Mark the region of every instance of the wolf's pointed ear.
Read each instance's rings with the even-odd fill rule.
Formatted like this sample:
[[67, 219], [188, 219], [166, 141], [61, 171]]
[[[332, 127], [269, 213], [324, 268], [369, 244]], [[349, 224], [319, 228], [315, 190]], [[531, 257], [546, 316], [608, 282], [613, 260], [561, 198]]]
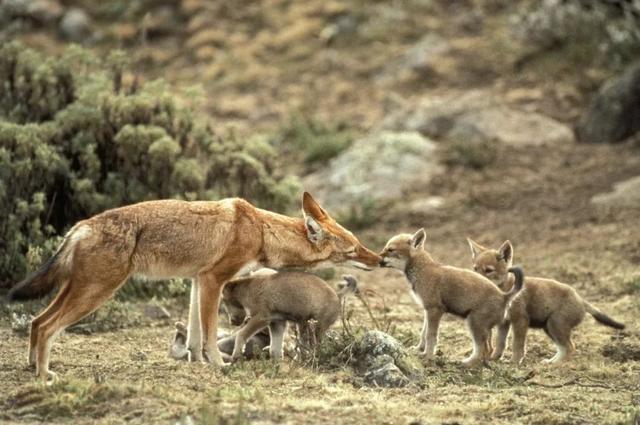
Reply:
[[305, 216], [305, 226], [307, 237], [312, 243], [317, 244], [324, 239], [324, 231], [322, 227], [312, 216], [308, 215], [309, 216]]
[[324, 210], [306, 190], [303, 194], [302, 205], [303, 212], [305, 216], [312, 216], [315, 220], [320, 222], [328, 218], [328, 214]]
[[467, 240], [472, 254], [472, 258], [476, 258], [479, 254], [487, 250], [485, 247], [472, 240], [471, 238], [467, 237]]
[[416, 248], [420, 248], [423, 249], [426, 238], [426, 234], [424, 228], [421, 228], [413, 235], [410, 242], [412, 247], [418, 249]]
[[503, 260], [506, 264], [511, 264], [513, 259], [513, 247], [510, 241], [506, 240], [500, 247], [498, 251], [498, 260]]

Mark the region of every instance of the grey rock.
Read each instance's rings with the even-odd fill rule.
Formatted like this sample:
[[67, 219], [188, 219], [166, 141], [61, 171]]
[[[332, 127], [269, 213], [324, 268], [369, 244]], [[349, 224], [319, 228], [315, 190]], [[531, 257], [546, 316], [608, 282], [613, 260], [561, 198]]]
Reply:
[[60, 23], [60, 31], [63, 36], [70, 41], [79, 42], [85, 41], [92, 33], [92, 21], [88, 14], [84, 10], [77, 8], [71, 8], [63, 16]]
[[580, 118], [576, 128], [576, 137], [580, 142], [591, 143], [613, 143], [620, 142], [640, 131], [640, 62], [637, 62], [626, 70], [622, 75], [612, 78], [603, 84], [587, 109]]
[[403, 108], [389, 115], [382, 124], [382, 128], [397, 131], [416, 131], [428, 137], [439, 139], [448, 139], [478, 141], [496, 141], [512, 146], [535, 145], [551, 145], [573, 141], [572, 131], [565, 125], [553, 119], [537, 113], [519, 110], [504, 104], [489, 91], [479, 89], [437, 97], [431, 96], [418, 102], [417, 106]]
[[392, 336], [383, 332], [376, 330], [371, 330], [365, 334], [359, 344], [359, 352], [360, 352], [373, 357], [388, 356], [394, 359], [400, 356], [406, 355], [406, 351], [400, 342]]
[[503, 106], [498, 106], [490, 108], [471, 111], [460, 116], [455, 122], [446, 138], [458, 140], [485, 141], [496, 141], [511, 146], [528, 146], [551, 145], [573, 142], [573, 133], [569, 127], [551, 118], [532, 112], [526, 112]]
[[454, 125], [457, 119], [464, 114], [473, 111], [483, 109], [498, 103], [490, 91], [477, 89], [460, 92], [456, 92], [441, 96], [428, 96], [412, 105], [407, 105], [388, 115], [382, 123], [382, 128], [386, 130], [399, 131], [416, 131], [428, 137], [440, 138], [446, 135]]
[[391, 336], [381, 331], [373, 330], [367, 332], [359, 343], [358, 350], [360, 354], [360, 361], [365, 382], [371, 385], [385, 387], [399, 387], [407, 385], [410, 381], [405, 374], [399, 365], [407, 355], [405, 350], [401, 343]]
[[635, 207], [640, 206], [640, 176], [637, 176], [630, 179], [619, 182], [614, 185], [613, 191], [596, 195], [590, 200], [593, 204], [612, 207]]
[[377, 358], [375, 363], [371, 367], [365, 374], [364, 377], [365, 382], [375, 386], [392, 388], [397, 387], [402, 387], [408, 385], [410, 381], [395, 364], [390, 356], [385, 355]]
[[436, 152], [436, 145], [430, 140], [415, 132], [382, 132], [372, 134], [355, 142], [351, 147], [330, 162], [327, 167], [307, 177], [304, 181], [305, 186], [321, 200], [327, 208], [334, 213], [345, 213], [351, 205], [361, 205], [371, 202], [376, 204], [387, 203], [401, 197], [404, 190], [427, 185], [433, 176], [442, 171]]

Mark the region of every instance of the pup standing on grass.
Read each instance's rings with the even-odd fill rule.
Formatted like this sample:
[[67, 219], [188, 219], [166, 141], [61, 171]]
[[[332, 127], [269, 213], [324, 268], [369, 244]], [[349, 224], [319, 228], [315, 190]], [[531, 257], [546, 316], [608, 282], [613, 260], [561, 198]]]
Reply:
[[473, 350], [471, 355], [463, 361], [463, 365], [472, 367], [487, 359], [491, 351], [490, 342], [491, 328], [503, 322], [505, 309], [509, 301], [522, 288], [523, 274], [521, 267], [513, 267], [508, 270], [516, 276], [514, 288], [509, 293], [503, 293], [485, 277], [471, 271], [441, 264], [434, 260], [424, 249], [426, 235], [424, 229], [420, 229], [414, 235], [406, 234], [396, 235], [389, 240], [381, 253], [382, 259], [380, 265], [384, 267], [392, 267], [403, 271], [411, 286], [412, 294], [418, 303], [424, 307], [425, 313], [420, 342], [417, 348], [429, 359], [434, 356], [440, 320], [444, 313], [450, 313], [466, 319], [473, 342]]
[[[498, 359], [503, 355], [510, 324], [513, 329], [512, 358], [513, 363], [521, 363], [525, 354], [525, 341], [528, 328], [543, 328], [556, 345], [558, 352], [544, 363], [557, 363], [569, 360], [575, 350], [571, 337], [572, 330], [581, 323], [586, 312], [590, 313], [598, 322], [616, 329], [624, 329], [625, 325], [614, 320], [587, 302], [570, 286], [553, 280], [534, 277], [528, 277], [523, 291], [511, 302], [507, 312], [507, 322], [500, 327], [495, 351], [491, 358]], [[510, 242], [506, 240], [498, 250], [486, 248], [468, 238], [475, 270], [492, 280], [501, 290], [508, 290], [515, 284], [507, 271], [511, 267], [514, 249]]]
[[[312, 274], [300, 272], [258, 273], [246, 278], [235, 279], [226, 284], [223, 290], [223, 302], [233, 324], [242, 324], [246, 315], [250, 318], [237, 333], [232, 356], [233, 361], [240, 358], [246, 343], [255, 333], [268, 326], [270, 337], [270, 355], [272, 359], [281, 359], [283, 355], [283, 339], [287, 321], [296, 322], [300, 337], [307, 346], [319, 343], [326, 331], [338, 318], [340, 311], [340, 300], [345, 296], [357, 291], [357, 281], [351, 276], [343, 276], [345, 283], [336, 294], [335, 290], [323, 280]], [[310, 328], [309, 320], [316, 320], [315, 330]]]

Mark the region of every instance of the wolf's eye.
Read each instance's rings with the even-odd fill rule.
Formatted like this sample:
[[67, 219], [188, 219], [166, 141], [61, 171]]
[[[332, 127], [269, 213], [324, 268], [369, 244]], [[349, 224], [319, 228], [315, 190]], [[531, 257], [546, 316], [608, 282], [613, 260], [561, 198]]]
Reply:
[[393, 248], [388, 248], [387, 251], [387, 253], [392, 253], [396, 250]]

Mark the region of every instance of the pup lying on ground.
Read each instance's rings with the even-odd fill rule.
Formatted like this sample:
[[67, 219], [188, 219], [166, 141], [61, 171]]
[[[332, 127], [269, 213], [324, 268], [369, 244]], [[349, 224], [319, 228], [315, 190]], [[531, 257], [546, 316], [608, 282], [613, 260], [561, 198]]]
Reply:
[[[177, 360], [188, 360], [189, 356], [189, 351], [187, 341], [188, 330], [186, 325], [181, 322], [176, 322], [174, 338], [169, 353], [170, 357]], [[270, 340], [268, 328], [264, 328], [250, 338], [247, 343], [243, 354], [245, 359], [251, 359], [259, 357], [262, 353], [264, 348], [270, 346]], [[219, 332], [217, 344], [224, 361], [230, 361], [232, 352], [235, 344], [236, 333], [229, 334], [225, 332]]]
[[[283, 339], [287, 321], [295, 322], [300, 336], [307, 345], [320, 342], [326, 331], [336, 320], [340, 312], [340, 300], [345, 296], [357, 291], [357, 281], [351, 276], [343, 276], [346, 284], [336, 293], [332, 287], [315, 275], [301, 272], [280, 272], [272, 274], [259, 273], [246, 278], [235, 279], [226, 284], [223, 290], [223, 302], [233, 324], [241, 325], [247, 315], [249, 319], [235, 335], [235, 343], [231, 356], [233, 360], [239, 359], [248, 340], [263, 328], [268, 327], [270, 338], [269, 352], [272, 359], [281, 359], [283, 355]], [[315, 329], [310, 328], [309, 320], [316, 320]]]
[[381, 253], [381, 266], [395, 268], [403, 271], [411, 286], [412, 294], [417, 302], [425, 308], [424, 323], [418, 348], [427, 358], [432, 358], [435, 352], [440, 320], [444, 313], [450, 313], [466, 319], [473, 342], [473, 350], [471, 355], [463, 361], [464, 365], [471, 367], [487, 359], [490, 353], [490, 337], [491, 329], [503, 321], [505, 309], [508, 302], [522, 287], [523, 273], [519, 266], [508, 269], [517, 277], [514, 287], [509, 293], [503, 293], [486, 278], [474, 272], [438, 263], [423, 249], [426, 237], [424, 229], [420, 229], [414, 235], [406, 234], [396, 235], [389, 240]]
[[[499, 328], [496, 347], [491, 357], [496, 360], [502, 356], [505, 346], [510, 323], [514, 334], [512, 344], [512, 362], [521, 363], [525, 355], [525, 341], [528, 328], [542, 328], [557, 346], [557, 353], [551, 358], [543, 361], [547, 363], [555, 363], [567, 360], [574, 354], [575, 348], [571, 340], [571, 332], [583, 319], [586, 312], [590, 313], [598, 322], [616, 329], [624, 329], [625, 325], [614, 320], [581, 298], [572, 287], [554, 280], [527, 276], [525, 288], [512, 301], [507, 311], [507, 322]], [[490, 279], [502, 290], [508, 290], [514, 286], [513, 278], [507, 273], [512, 263], [514, 250], [510, 242], [506, 240], [498, 250], [486, 248], [468, 238], [473, 260], [474, 270]]]

